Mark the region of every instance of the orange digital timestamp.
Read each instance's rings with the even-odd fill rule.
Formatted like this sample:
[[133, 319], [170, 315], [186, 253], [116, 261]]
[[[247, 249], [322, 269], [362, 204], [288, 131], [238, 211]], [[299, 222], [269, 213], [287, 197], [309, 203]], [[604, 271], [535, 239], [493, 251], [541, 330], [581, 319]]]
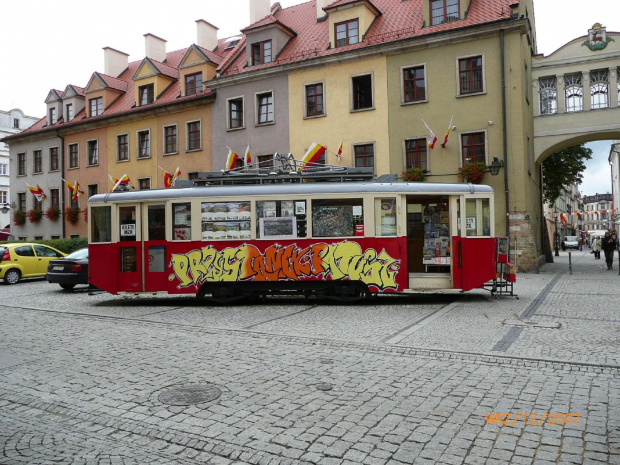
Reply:
[[540, 416], [535, 413], [528, 414], [520, 412], [515, 414], [509, 413], [495, 413], [485, 414], [486, 423], [493, 425], [503, 425], [512, 426], [522, 419], [523, 425], [532, 425], [539, 426], [545, 423], [552, 425], [566, 425], [577, 424], [581, 416], [581, 413], [559, 413], [555, 414], [546, 412]]

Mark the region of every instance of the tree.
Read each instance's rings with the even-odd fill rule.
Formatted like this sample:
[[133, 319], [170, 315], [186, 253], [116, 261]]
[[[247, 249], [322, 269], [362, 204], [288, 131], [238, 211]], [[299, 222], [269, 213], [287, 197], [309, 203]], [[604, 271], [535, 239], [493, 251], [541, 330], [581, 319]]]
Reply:
[[554, 153], [543, 162], [543, 182], [544, 200], [549, 204], [554, 204], [561, 194], [563, 190], [572, 184], [581, 184], [583, 180], [583, 172], [586, 168], [585, 161], [592, 159], [592, 150], [582, 144], [566, 148]]

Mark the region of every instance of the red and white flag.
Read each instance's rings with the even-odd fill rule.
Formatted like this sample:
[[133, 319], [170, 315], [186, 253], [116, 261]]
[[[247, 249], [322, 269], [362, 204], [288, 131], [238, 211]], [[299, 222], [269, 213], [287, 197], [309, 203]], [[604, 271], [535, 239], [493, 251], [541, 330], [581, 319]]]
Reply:
[[29, 190], [35, 197], [38, 201], [43, 201], [46, 197], [41, 187], [37, 184], [36, 188], [26, 183], [26, 185]]
[[227, 158], [226, 164], [226, 168], [227, 170], [231, 170], [235, 168], [239, 159], [239, 157], [233, 150], [228, 147], [227, 147], [229, 151]]
[[326, 148], [319, 144], [315, 142], [313, 142], [304, 155], [301, 161], [301, 169], [303, 170], [309, 168], [318, 163], [321, 157], [325, 152]]
[[113, 184], [114, 185], [110, 192], [112, 192], [120, 186], [128, 186], [131, 184], [130, 180], [126, 174], [125, 174], [119, 179], [118, 179], [110, 175], [109, 176], [109, 177]]
[[343, 149], [343, 143], [344, 141], [343, 138], [339, 147], [336, 155], [339, 162], [341, 160]]
[[244, 159], [244, 164], [246, 167], [252, 164], [251, 156], [251, 153], [249, 145], [248, 145], [245, 152]]
[[434, 147], [438, 139], [437, 138], [431, 129], [426, 123], [423, 119], [422, 121], [423, 123], [429, 132], [428, 147], [429, 145], [430, 149], [434, 149]]
[[165, 188], [169, 188], [174, 187], [176, 181], [179, 177], [181, 174], [180, 168], [178, 166], [175, 171], [172, 175], [165, 170], [163, 170], [164, 172], [164, 186]]
[[443, 143], [441, 145], [442, 148], [445, 148], [446, 144], [447, 144], [450, 132], [452, 127], [453, 121], [453, 117], [452, 115], [449, 123], [448, 128], [445, 135]]

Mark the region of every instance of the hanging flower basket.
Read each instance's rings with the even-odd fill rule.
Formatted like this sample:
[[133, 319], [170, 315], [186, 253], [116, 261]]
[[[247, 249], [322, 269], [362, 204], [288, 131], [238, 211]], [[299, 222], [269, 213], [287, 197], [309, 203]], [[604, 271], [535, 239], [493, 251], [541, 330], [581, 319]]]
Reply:
[[22, 210], [15, 210], [13, 216], [13, 223], [17, 226], [22, 226], [25, 224], [26, 216], [27, 218], [26, 213]]
[[36, 223], [40, 221], [43, 215], [42, 210], [38, 209], [30, 209], [32, 210], [28, 210], [26, 214], [30, 223]]
[[421, 168], [410, 168], [402, 173], [402, 180], [409, 182], [422, 182], [426, 180], [426, 175], [425, 171]]
[[71, 207], [67, 207], [64, 212], [66, 220], [70, 223], [72, 224], [76, 224], [79, 218], [79, 214], [80, 210], [77, 208]]
[[482, 182], [484, 175], [486, 171], [486, 166], [484, 162], [473, 162], [465, 165], [458, 170], [459, 182], [465, 182], [475, 184], [479, 184]]
[[60, 216], [60, 210], [58, 206], [53, 205], [49, 207], [48, 208], [44, 214], [46, 218], [47, 218], [52, 221], [57, 221]]

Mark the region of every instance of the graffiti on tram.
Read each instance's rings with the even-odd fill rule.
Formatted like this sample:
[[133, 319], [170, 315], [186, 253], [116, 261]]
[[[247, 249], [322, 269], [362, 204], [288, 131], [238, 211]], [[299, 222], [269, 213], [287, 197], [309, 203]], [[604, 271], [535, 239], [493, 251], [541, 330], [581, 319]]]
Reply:
[[400, 260], [392, 258], [384, 249], [379, 253], [373, 248], [364, 249], [356, 242], [345, 241], [331, 244], [319, 243], [301, 248], [295, 244], [283, 246], [276, 244], [269, 246], [263, 253], [254, 245], [248, 244], [217, 250], [210, 245], [184, 254], [173, 254], [171, 258], [173, 273], [169, 275], [169, 281], [180, 280], [180, 288], [195, 286], [206, 281], [215, 282], [300, 280], [310, 278], [318, 278], [322, 275], [323, 279], [338, 280], [342, 279], [357, 280], [376, 287], [381, 290], [397, 288], [396, 276], [400, 267]]

